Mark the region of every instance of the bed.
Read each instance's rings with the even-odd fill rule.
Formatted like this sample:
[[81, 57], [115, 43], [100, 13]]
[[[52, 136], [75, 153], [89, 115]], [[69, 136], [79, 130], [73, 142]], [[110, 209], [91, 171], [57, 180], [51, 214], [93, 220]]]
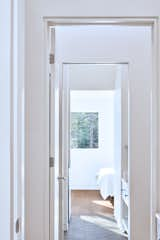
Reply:
[[100, 193], [102, 197], [104, 200], [107, 199], [108, 196], [113, 196], [114, 194], [114, 178], [115, 172], [113, 168], [101, 168], [97, 174], [96, 173], [97, 185], [98, 185], [100, 189]]

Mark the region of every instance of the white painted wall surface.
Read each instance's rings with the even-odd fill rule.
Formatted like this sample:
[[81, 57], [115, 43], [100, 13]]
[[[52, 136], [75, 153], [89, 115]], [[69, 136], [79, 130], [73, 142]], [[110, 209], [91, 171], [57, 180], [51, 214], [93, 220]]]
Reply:
[[99, 147], [94, 149], [71, 149], [71, 166], [70, 183], [71, 189], [100, 189], [97, 185], [96, 179], [96, 175], [101, 168], [110, 168], [114, 167], [114, 91], [71, 91], [71, 112], [98, 112], [99, 118]]
[[[0, 238], [5, 240], [21, 238], [24, 237], [24, 166], [22, 171], [22, 160], [24, 165], [24, 136], [25, 132], [24, 125], [24, 58], [20, 57], [24, 55], [24, 14], [23, 1], [15, 0], [8, 0], [2, 2], [0, 9], [0, 34], [1, 38], [0, 51], [0, 121], [0, 161], [1, 163], [0, 172]], [[18, 217], [20, 217], [22, 225], [21, 231], [18, 235], [15, 231], [15, 224]], [[23, 184], [22, 181], [22, 173], [23, 171]], [[23, 212], [22, 209], [22, 203], [23, 205]], [[21, 200], [23, 195], [23, 201]]]
[[115, 87], [115, 83], [117, 67], [113, 64], [70, 64], [69, 73], [69, 75], [70, 89], [75, 90], [113, 90]]
[[10, 230], [11, 224], [10, 226], [11, 221], [10, 216], [11, 218], [10, 211], [11, 211], [10, 206], [10, 196], [11, 198], [10, 189], [10, 184], [11, 162], [10, 155], [11, 157], [10, 140], [11, 135], [10, 128], [10, 118], [11, 104], [10, 100], [11, 80], [11, 25], [11, 0], [8, 0], [1, 2], [0, 13], [0, 34], [1, 38], [0, 43], [0, 238], [4, 240], [10, 240]]

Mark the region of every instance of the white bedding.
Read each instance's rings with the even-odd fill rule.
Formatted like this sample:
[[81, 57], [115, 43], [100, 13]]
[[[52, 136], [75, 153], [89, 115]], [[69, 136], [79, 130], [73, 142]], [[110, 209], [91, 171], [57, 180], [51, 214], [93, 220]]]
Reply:
[[114, 176], [115, 172], [113, 168], [103, 168], [101, 169], [100, 169], [96, 176], [97, 178], [97, 183], [100, 188], [100, 193], [102, 197], [104, 200], [109, 196], [113, 196], [114, 194]]

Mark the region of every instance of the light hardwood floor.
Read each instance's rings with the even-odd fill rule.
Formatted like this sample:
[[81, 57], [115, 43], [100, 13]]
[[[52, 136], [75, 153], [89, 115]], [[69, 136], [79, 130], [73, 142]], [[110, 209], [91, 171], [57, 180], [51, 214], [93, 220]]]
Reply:
[[100, 214], [104, 215], [109, 214], [113, 214], [113, 206], [110, 200], [103, 200], [98, 190], [72, 190], [71, 195], [71, 196], [72, 216], [85, 215], [91, 215]]
[[98, 191], [74, 190], [76, 191], [72, 191], [71, 198], [72, 196], [72, 215], [69, 226], [69, 230], [65, 234], [64, 239], [67, 240], [98, 240], [96, 239], [103, 240], [125, 240], [128, 238], [122, 233], [121, 233], [117, 226], [116, 222], [113, 216], [113, 207], [112, 203], [108, 200], [104, 201], [101, 197]]

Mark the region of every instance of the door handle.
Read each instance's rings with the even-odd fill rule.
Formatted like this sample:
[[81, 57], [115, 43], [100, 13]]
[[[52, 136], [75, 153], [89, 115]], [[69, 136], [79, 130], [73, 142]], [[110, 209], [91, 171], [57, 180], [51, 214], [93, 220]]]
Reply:
[[61, 180], [66, 180], [66, 177], [60, 176], [56, 178], [60, 181]]

